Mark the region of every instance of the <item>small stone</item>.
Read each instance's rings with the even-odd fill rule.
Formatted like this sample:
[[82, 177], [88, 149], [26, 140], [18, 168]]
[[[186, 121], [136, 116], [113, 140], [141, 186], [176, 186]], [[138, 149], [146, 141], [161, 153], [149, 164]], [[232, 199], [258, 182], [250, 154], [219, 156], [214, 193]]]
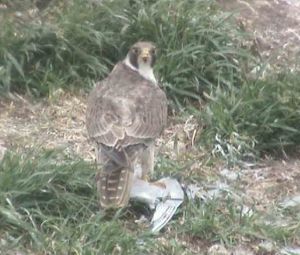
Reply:
[[231, 171], [227, 169], [223, 169], [220, 173], [221, 175], [230, 181], [234, 181], [237, 180], [238, 176], [238, 174], [233, 171]]
[[259, 248], [264, 251], [270, 253], [273, 251], [274, 251], [275, 248], [273, 243], [269, 241], [263, 241], [259, 244]]
[[285, 255], [289, 255], [291, 254], [296, 255], [300, 255], [300, 247], [286, 247], [280, 250], [281, 254]]
[[141, 217], [139, 219], [135, 220], [135, 223], [142, 225], [143, 224], [148, 224], [149, 222], [149, 220], [143, 215], [141, 215]]
[[242, 246], [238, 246], [240, 247], [236, 247], [231, 253], [233, 255], [255, 255], [254, 252], [253, 252], [247, 248]]
[[209, 249], [207, 254], [210, 255], [230, 255], [230, 253], [223, 245], [219, 244], [214, 244], [216, 245], [211, 246]]
[[284, 208], [293, 207], [300, 206], [300, 195], [294, 195], [296, 196], [285, 198], [284, 200], [281, 204], [282, 207]]

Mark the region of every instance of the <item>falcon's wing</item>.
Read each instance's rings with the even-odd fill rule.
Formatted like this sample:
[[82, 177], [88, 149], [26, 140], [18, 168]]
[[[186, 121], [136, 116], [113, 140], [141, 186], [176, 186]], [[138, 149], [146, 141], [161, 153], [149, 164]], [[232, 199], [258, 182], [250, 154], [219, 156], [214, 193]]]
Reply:
[[92, 91], [88, 100], [87, 117], [87, 128], [90, 137], [100, 143], [110, 146], [115, 146], [119, 141], [123, 145], [127, 145], [141, 143], [151, 140], [159, 136], [166, 124], [167, 118], [167, 100], [164, 92], [157, 86], [150, 81], [145, 79], [132, 70], [120, 62], [114, 69], [108, 78], [97, 84], [94, 90]]

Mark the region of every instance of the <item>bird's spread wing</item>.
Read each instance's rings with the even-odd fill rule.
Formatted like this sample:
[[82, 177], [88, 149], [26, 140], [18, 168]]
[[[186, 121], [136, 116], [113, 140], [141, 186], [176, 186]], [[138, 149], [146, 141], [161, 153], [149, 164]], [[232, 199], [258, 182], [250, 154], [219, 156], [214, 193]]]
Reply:
[[167, 100], [163, 91], [156, 85], [145, 79], [122, 63], [119, 63], [108, 77], [108, 78], [98, 83], [88, 99], [87, 118], [87, 127], [90, 138], [95, 140], [108, 146], [116, 146], [117, 142], [125, 146], [138, 143], [142, 143], [150, 139], [151, 140], [159, 136], [166, 124], [167, 116]]

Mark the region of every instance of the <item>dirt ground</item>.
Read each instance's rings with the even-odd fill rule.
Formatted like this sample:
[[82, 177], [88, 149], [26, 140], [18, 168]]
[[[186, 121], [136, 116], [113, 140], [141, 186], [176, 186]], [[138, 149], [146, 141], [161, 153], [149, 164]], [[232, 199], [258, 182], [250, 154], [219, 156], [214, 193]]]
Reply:
[[[72, 156], [79, 155], [87, 160], [94, 161], [94, 153], [92, 144], [88, 141], [85, 126], [85, 122], [86, 96], [76, 96], [67, 94], [59, 91], [54, 97], [49, 100], [35, 104], [28, 101], [24, 97], [17, 96], [12, 100], [0, 101], [0, 158], [2, 149], [16, 149], [22, 152], [23, 151], [41, 148], [55, 148], [59, 147], [66, 153]], [[242, 168], [232, 169], [226, 172], [225, 166], [219, 165], [217, 169], [213, 169], [213, 174], [219, 176], [218, 184], [226, 185], [238, 192], [239, 196], [250, 206], [255, 201], [255, 210], [268, 211], [275, 205], [286, 202], [291, 203], [291, 199], [300, 195], [300, 160], [289, 158], [278, 160], [269, 158], [264, 160], [258, 164]], [[172, 125], [166, 130], [162, 139], [157, 142], [160, 147], [160, 152], [174, 158], [179, 153], [184, 153], [185, 146], [180, 145], [174, 146], [175, 135], [184, 130], [192, 134], [197, 127], [192, 120], [189, 120], [181, 124]], [[215, 253], [214, 249], [227, 249], [220, 247], [211, 246], [211, 254], [255, 254], [250, 252], [246, 253], [240, 253], [242, 248], [243, 252], [249, 247], [238, 247], [237, 253]], [[197, 170], [201, 176], [211, 175], [212, 171], [201, 167], [201, 162], [197, 162]], [[190, 144], [192, 143], [192, 135], [188, 138], [186, 137], [185, 141]]]
[[[238, 25], [242, 26], [247, 33], [252, 34], [253, 40], [253, 50], [260, 56], [262, 60], [269, 60], [275, 69], [280, 70], [287, 68], [291, 70], [300, 70], [300, 4], [300, 0], [217, 0], [223, 10], [234, 13]], [[288, 158], [285, 160], [272, 160], [268, 159], [263, 163], [264, 167], [256, 170], [255, 184], [251, 184], [247, 187], [248, 193], [253, 195], [267, 197], [269, 196], [266, 190], [272, 188], [269, 186], [276, 185], [280, 191], [286, 190], [285, 194], [300, 192], [299, 175], [300, 177], [300, 160]], [[278, 196], [277, 192], [272, 191], [271, 200]]]
[[253, 35], [252, 50], [262, 58], [260, 59], [270, 61], [272, 65], [272, 69], [279, 70], [283, 68], [288, 68], [292, 70], [299, 70], [300, 48], [300, 0], [221, 0], [217, 0], [223, 9], [227, 11], [234, 12], [237, 20], [237, 25], [242, 26], [246, 32], [248, 32]]

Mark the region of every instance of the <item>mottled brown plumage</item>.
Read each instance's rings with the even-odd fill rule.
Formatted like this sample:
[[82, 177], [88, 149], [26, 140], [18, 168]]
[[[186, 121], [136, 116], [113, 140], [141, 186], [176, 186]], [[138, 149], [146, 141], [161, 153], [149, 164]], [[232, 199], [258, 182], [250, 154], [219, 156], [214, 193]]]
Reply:
[[[142, 177], [153, 168], [153, 142], [161, 133], [166, 125], [167, 117], [167, 100], [165, 94], [156, 83], [151, 74], [148, 80], [148, 71], [152, 72], [152, 65], [155, 59], [154, 57], [153, 44], [145, 42], [141, 42], [134, 45], [129, 52], [125, 60], [117, 64], [107, 78], [97, 83], [95, 87], [90, 94], [88, 101], [86, 124], [89, 136], [97, 145], [97, 161], [103, 165], [102, 171], [97, 175], [97, 185], [100, 195], [100, 202], [103, 207], [118, 207], [126, 205], [128, 202], [134, 176], [134, 163], [139, 159], [142, 163]], [[131, 65], [132, 61], [130, 59], [134, 60], [135, 66]]]

